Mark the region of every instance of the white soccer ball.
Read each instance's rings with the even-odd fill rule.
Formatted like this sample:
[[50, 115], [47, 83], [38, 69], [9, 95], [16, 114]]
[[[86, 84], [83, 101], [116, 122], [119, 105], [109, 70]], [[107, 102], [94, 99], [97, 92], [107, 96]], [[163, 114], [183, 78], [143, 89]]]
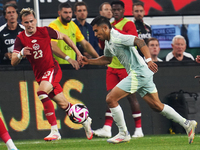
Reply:
[[70, 109], [68, 113], [69, 117], [72, 122], [77, 124], [81, 124], [85, 121], [87, 120], [89, 113], [89, 112], [86, 106], [82, 104], [74, 104]]

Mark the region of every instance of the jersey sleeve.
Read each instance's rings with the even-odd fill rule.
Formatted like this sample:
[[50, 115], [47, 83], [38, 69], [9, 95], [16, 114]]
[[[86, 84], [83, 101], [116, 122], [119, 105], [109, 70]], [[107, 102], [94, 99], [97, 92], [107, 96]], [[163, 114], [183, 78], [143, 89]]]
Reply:
[[48, 32], [51, 39], [59, 39], [59, 35], [60, 36], [58, 31], [55, 30], [50, 27], [46, 27]]
[[[55, 30], [58, 31], [60, 31], [58, 26], [54, 23], [50, 23], [49, 26], [50, 27]], [[51, 39], [51, 41], [55, 41], [57, 42], [59, 41], [55, 39]]]
[[24, 47], [22, 43], [21, 42], [20, 38], [17, 36], [15, 40], [14, 48], [13, 53], [19, 53], [22, 49]]
[[74, 23], [76, 30], [76, 41], [79, 42], [83, 40], [84, 38], [84, 37], [81, 32], [78, 26]]
[[124, 26], [122, 30], [127, 33], [131, 35], [137, 36], [138, 38], [138, 35], [137, 30], [135, 25], [132, 21], [128, 21]]
[[114, 35], [113, 33], [112, 36], [114, 41], [113, 42], [117, 44], [120, 44], [126, 46], [134, 46], [134, 41], [136, 36], [127, 34], [123, 34], [115, 30], [112, 31], [114, 31]]

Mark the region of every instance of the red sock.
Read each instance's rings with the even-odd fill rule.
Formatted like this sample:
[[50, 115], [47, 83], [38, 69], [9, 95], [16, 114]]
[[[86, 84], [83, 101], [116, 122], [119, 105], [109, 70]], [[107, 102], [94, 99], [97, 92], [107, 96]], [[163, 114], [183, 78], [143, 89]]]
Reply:
[[68, 105], [66, 109], [64, 109], [67, 115], [68, 115], [68, 113], [70, 109], [73, 105], [74, 104], [68, 103]]
[[0, 136], [2, 140], [6, 143], [10, 138], [11, 140], [11, 138], [3, 122], [1, 118], [0, 119]]
[[40, 99], [42, 103], [44, 108], [44, 112], [46, 117], [48, 121], [51, 125], [52, 126], [57, 124], [56, 120], [55, 111], [52, 101], [50, 100], [46, 92], [42, 91], [38, 91], [37, 93], [39, 98]]
[[141, 122], [141, 112], [139, 111], [137, 112], [133, 112], [132, 115], [134, 119], [135, 123], [135, 127], [138, 128], [142, 127]]
[[105, 121], [104, 125], [106, 125], [112, 127], [113, 119], [112, 115], [110, 110], [106, 110], [105, 117]]

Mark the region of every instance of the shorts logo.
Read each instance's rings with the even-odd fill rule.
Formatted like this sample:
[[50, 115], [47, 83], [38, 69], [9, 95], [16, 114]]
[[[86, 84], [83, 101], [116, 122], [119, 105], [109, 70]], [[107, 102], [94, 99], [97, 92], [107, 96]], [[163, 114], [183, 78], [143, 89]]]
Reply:
[[40, 49], [40, 45], [36, 43], [32, 46], [34, 50], [39, 50]]

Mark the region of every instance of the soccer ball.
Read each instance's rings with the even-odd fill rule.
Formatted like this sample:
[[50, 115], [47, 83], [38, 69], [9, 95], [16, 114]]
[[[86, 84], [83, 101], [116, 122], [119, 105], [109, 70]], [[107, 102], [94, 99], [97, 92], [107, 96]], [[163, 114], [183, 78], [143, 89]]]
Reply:
[[68, 113], [68, 115], [70, 119], [73, 123], [80, 124], [81, 124], [85, 121], [87, 120], [89, 112], [86, 106], [82, 104], [74, 104], [70, 109]]

